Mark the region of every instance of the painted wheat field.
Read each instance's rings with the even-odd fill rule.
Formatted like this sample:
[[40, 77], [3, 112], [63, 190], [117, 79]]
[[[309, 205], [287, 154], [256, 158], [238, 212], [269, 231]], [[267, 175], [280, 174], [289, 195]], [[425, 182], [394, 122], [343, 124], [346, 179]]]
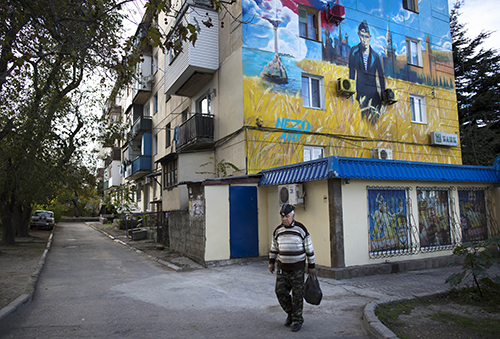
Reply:
[[[261, 119], [263, 127], [246, 131], [248, 167], [249, 173], [257, 173], [261, 170], [304, 161], [303, 156], [304, 145], [311, 146], [321, 146], [325, 148], [325, 156], [337, 156], [371, 158], [370, 150], [376, 148], [389, 148], [393, 150], [393, 159], [454, 164], [461, 164], [461, 153], [459, 147], [435, 147], [430, 145], [430, 133], [434, 131], [458, 134], [458, 120], [455, 91], [422, 85], [386, 77], [386, 87], [395, 90], [398, 95], [398, 103], [383, 106], [379, 120], [375, 123], [371, 123], [362, 118], [360, 109], [354, 95], [349, 98], [338, 95], [335, 89], [336, 82], [339, 77], [348, 78], [348, 68], [314, 60], [303, 60], [297, 64], [306, 73], [324, 75], [325, 97], [325, 110], [302, 108], [301, 92], [289, 93], [257, 77], [244, 77], [244, 97], [245, 125], [256, 127], [256, 119]], [[427, 124], [411, 123], [409, 100], [409, 92], [425, 97]], [[276, 131], [275, 129], [284, 118], [295, 120], [287, 126], [291, 127], [300, 121], [308, 127], [305, 131]]]

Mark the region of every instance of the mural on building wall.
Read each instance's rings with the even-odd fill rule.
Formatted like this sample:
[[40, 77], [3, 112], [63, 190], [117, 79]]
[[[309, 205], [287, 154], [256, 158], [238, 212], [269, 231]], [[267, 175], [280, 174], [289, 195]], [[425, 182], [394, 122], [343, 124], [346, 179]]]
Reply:
[[452, 244], [451, 236], [449, 202], [449, 194], [448, 190], [434, 189], [427, 189], [422, 188], [417, 189], [418, 211], [418, 216], [420, 243], [421, 248], [440, 246], [446, 246]]
[[[242, 0], [244, 97], [245, 123], [251, 126], [260, 126], [261, 130], [247, 131], [248, 170], [251, 174], [267, 168], [303, 161], [302, 149], [304, 145], [323, 146], [327, 155], [370, 157], [370, 148], [393, 148], [394, 159], [451, 163], [461, 163], [461, 155], [457, 148], [433, 148], [428, 146], [430, 131], [457, 133], [458, 127], [449, 26], [446, 0], [435, 0], [426, 7], [419, 8], [419, 14], [403, 9], [401, 0], [376, 1], [368, 0], [342, 0], [330, 3], [317, 0]], [[420, 124], [411, 123], [409, 92], [425, 99], [426, 123]], [[356, 89], [351, 97], [340, 95], [337, 89], [339, 78], [351, 80]], [[394, 104], [383, 104], [385, 89], [390, 89], [399, 96]], [[448, 122], [444, 128], [440, 122], [444, 120]], [[277, 127], [281, 131], [269, 133]]]
[[487, 227], [485, 197], [485, 190], [458, 190], [460, 214], [462, 234], [462, 241], [465, 242], [483, 240], [487, 239]]
[[369, 232], [370, 252], [375, 252], [391, 250], [409, 250], [409, 235], [407, 217], [406, 190], [402, 190], [390, 189], [368, 189], [368, 196], [369, 220]]

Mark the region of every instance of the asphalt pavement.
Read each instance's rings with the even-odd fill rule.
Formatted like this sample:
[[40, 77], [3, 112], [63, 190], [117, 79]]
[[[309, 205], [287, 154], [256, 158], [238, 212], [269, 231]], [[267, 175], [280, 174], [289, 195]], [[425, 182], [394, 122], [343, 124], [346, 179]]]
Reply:
[[274, 293], [275, 276], [269, 272], [265, 261], [197, 269], [184, 272], [177, 271], [144, 255], [82, 223], [61, 223], [56, 228], [50, 250], [46, 256], [35, 294], [0, 321], [0, 338], [268, 338], [390, 338], [394, 335], [378, 321], [373, 311], [378, 303], [432, 294], [446, 290], [449, 286], [445, 282], [446, 277], [460, 269], [456, 267], [338, 280], [319, 278], [324, 298], [318, 307], [304, 303], [304, 325], [299, 332], [293, 333], [283, 325], [286, 316], [279, 306]]

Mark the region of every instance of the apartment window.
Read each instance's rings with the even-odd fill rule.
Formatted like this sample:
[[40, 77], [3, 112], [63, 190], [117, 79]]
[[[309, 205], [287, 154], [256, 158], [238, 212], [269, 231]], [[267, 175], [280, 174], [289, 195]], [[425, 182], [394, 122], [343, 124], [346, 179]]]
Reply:
[[158, 152], [158, 136], [156, 133], [153, 137], [152, 146], [152, 151], [153, 155], [156, 155]]
[[211, 95], [212, 94], [208, 93], [201, 98], [197, 101], [197, 112], [205, 114], [212, 114], [212, 104]]
[[302, 75], [302, 93], [303, 107], [322, 109], [324, 100], [324, 81], [322, 77], [315, 76], [309, 75]]
[[154, 97], [153, 98], [153, 114], [156, 114], [158, 111], [158, 93], [155, 93]]
[[410, 94], [410, 101], [411, 117], [411, 121], [417, 123], [426, 123], [425, 101], [425, 97]]
[[155, 53], [153, 59], [153, 74], [154, 74], [158, 71], [159, 65], [158, 53]]
[[167, 162], [164, 166], [164, 188], [169, 188], [175, 186], [177, 183], [177, 159], [174, 160], [169, 162]]
[[418, 13], [418, 0], [403, 0], [403, 8], [414, 12]]
[[319, 159], [324, 157], [324, 148], [322, 147], [308, 146], [304, 146], [304, 161], [307, 161]]
[[165, 130], [166, 134], [165, 145], [166, 148], [171, 146], [171, 125], [170, 123], [166, 125], [166, 129]]
[[143, 112], [143, 116], [148, 117], [146, 116], [151, 116], [150, 108], [150, 104], [148, 103], [144, 105]]
[[188, 118], [188, 111], [186, 110], [181, 113], [181, 118], [182, 122], [185, 122]]
[[413, 65], [421, 67], [423, 66], [422, 59], [422, 54], [421, 45], [420, 41], [415, 39], [408, 38], [406, 39], [407, 47], [407, 63]]
[[316, 40], [319, 40], [319, 36], [318, 32], [319, 22], [318, 23], [319, 18], [318, 11], [313, 9], [303, 7], [299, 7], [299, 33], [300, 37]]
[[137, 201], [141, 201], [142, 199], [142, 184], [138, 184], [136, 187], [136, 193]]

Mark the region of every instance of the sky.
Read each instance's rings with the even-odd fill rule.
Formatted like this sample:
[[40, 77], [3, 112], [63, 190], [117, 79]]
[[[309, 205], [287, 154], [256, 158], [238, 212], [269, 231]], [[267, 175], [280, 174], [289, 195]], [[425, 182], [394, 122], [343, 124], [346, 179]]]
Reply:
[[[500, 22], [499, 17], [500, 5], [500, 1], [496, 0], [465, 0], [460, 12], [462, 13], [459, 17], [459, 22], [467, 25], [465, 27], [468, 31], [468, 36], [471, 38], [475, 37], [482, 31], [496, 31], [485, 41], [484, 46], [487, 48], [499, 49], [498, 43], [500, 40]], [[456, 0], [448, 0], [450, 10], [453, 6]]]

